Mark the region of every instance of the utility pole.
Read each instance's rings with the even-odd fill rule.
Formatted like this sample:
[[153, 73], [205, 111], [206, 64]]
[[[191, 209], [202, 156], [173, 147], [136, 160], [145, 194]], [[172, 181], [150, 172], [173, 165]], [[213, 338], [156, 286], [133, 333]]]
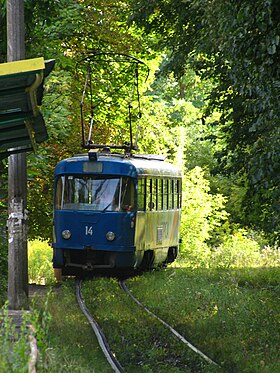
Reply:
[[[27, 245], [27, 178], [26, 153], [17, 153], [9, 156], [8, 165], [9, 165], [8, 176], [8, 238], [9, 242], [8, 263], [8, 293], [9, 309], [19, 310], [28, 308], [28, 268]], [[24, 0], [7, 0], [7, 62], [25, 59], [25, 39], [24, 16]]]

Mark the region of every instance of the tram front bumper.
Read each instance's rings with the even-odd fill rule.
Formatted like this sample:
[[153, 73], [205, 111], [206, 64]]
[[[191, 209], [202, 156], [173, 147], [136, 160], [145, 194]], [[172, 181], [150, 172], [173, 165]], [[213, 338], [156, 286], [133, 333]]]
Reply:
[[53, 264], [54, 268], [71, 267], [77, 267], [81, 268], [85, 270], [90, 270], [96, 268], [134, 268], [136, 260], [135, 255], [135, 248], [134, 246], [127, 248], [126, 246], [125, 248], [119, 247], [117, 251], [114, 247], [114, 251], [110, 250], [98, 249], [94, 249], [87, 246], [82, 249], [62, 249], [56, 248], [54, 249]]

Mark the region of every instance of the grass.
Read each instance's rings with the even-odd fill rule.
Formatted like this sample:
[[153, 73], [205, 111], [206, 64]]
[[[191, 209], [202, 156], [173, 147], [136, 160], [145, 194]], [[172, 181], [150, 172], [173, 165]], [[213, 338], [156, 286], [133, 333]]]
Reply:
[[[179, 342], [159, 323], [137, 306], [120, 288], [116, 279], [98, 278], [83, 283], [83, 295], [88, 306], [102, 327], [114, 352], [127, 372], [162, 373], [196, 372], [211, 373], [218, 371], [229, 373], [278, 373], [280, 369], [280, 355], [278, 349], [280, 338], [280, 315], [279, 256], [274, 260], [266, 249], [264, 257], [265, 263], [256, 267], [228, 268], [224, 266], [217, 268], [180, 268], [170, 267], [165, 270], [154, 271], [128, 279], [126, 283], [135, 296], [151, 310], [175, 328], [187, 339], [212, 359], [220, 364], [223, 369], [219, 370], [206, 363]], [[50, 269], [51, 253], [50, 248], [45, 249], [42, 241], [34, 242], [30, 250], [30, 282], [45, 283], [52, 289], [46, 300], [36, 296], [33, 307], [38, 339], [42, 344], [40, 348], [40, 360], [37, 368], [37, 372], [84, 372], [111, 373], [112, 371], [103, 357], [92, 330], [86, 319], [77, 306], [74, 293], [74, 281], [69, 279], [63, 283], [61, 287], [54, 286], [54, 279]], [[27, 372], [26, 361], [22, 358], [27, 350], [22, 340], [18, 347], [9, 345], [1, 336], [0, 341], [0, 368], [8, 362], [11, 372]], [[12, 333], [4, 323], [5, 335], [8, 338]], [[0, 298], [5, 298], [4, 288]], [[14, 355], [9, 354], [15, 348]]]
[[35, 296], [32, 302], [30, 315], [26, 318], [19, 338], [15, 337], [15, 326], [11, 324], [11, 320], [8, 316], [6, 304], [2, 309], [3, 316], [0, 314], [1, 333], [0, 334], [0, 372], [19, 373], [27, 373], [30, 350], [28, 335], [26, 332], [26, 323], [29, 322], [35, 327], [39, 357], [36, 368], [37, 373], [91, 373], [95, 372], [112, 373], [112, 371], [101, 351], [90, 326], [84, 316], [80, 311], [76, 302], [74, 292], [74, 282], [71, 280], [64, 283], [61, 287], [50, 289], [49, 293], [44, 296], [40, 295]]
[[[74, 280], [64, 281], [61, 287], [53, 290], [50, 295], [48, 303], [48, 310], [51, 316], [51, 320], [49, 326], [48, 341], [49, 347], [51, 352], [47, 358], [47, 368], [42, 369], [42, 372], [80, 373], [93, 372], [111, 373], [112, 371], [99, 347], [98, 343], [86, 318], [81, 312], [75, 299]], [[39, 299], [38, 307], [41, 307]]]
[[[280, 371], [280, 357], [278, 349], [280, 339], [279, 310], [279, 286], [278, 281], [280, 269], [276, 268], [256, 268], [207, 270], [199, 269], [169, 269], [162, 271], [156, 271], [127, 280], [127, 284], [133, 292], [148, 308], [170, 324], [197, 347], [222, 366], [222, 372], [264, 372], [275, 373]], [[84, 294], [90, 307], [109, 336], [110, 343], [128, 372], [168, 372], [172, 371], [181, 372], [195, 371], [212, 372], [213, 368], [202, 363], [186, 352], [184, 347], [177, 343], [160, 327], [126, 297], [119, 288], [115, 280], [98, 279], [91, 283], [84, 285]]]
[[[150, 272], [127, 280], [126, 283], [135, 296], [145, 304], [148, 308], [170, 324], [192, 343], [212, 359], [221, 365], [222, 369], [218, 370], [206, 363], [180, 343], [160, 324], [138, 307], [119, 287], [117, 279], [99, 278], [83, 283], [82, 291], [87, 304], [103, 329], [114, 352], [127, 372], [176, 373], [199, 372], [208, 373], [218, 371], [230, 373], [241, 372], [250, 372], [275, 373], [280, 371], [279, 346], [280, 327], [279, 322], [279, 268], [210, 269], [170, 268], [164, 270]], [[49, 295], [47, 304], [39, 297], [35, 299], [34, 308], [39, 316], [36, 321], [40, 332], [39, 320], [47, 334], [44, 338], [44, 349], [37, 372], [88, 372], [110, 373], [111, 369], [104, 359], [90, 326], [76, 304], [74, 292], [74, 281], [70, 279], [64, 282], [61, 287], [53, 289]], [[3, 357], [3, 342], [0, 348]], [[23, 369], [12, 372], [27, 371]]]
[[278, 346], [280, 341], [279, 306], [280, 289], [278, 281], [280, 272], [279, 268], [259, 268], [255, 269], [221, 270], [184, 269], [169, 270], [148, 274], [144, 277], [133, 278], [128, 281], [128, 285], [136, 296], [140, 299], [153, 311], [169, 323], [199, 348], [216, 361], [220, 363], [226, 372], [280, 372], [280, 366]]
[[97, 318], [99, 323], [102, 327], [110, 345], [120, 362], [124, 367], [126, 372], [189, 372], [193, 371], [202, 372], [215, 372], [214, 368], [209, 366], [190, 350], [183, 348], [176, 338], [172, 335], [160, 324], [152, 317], [148, 315], [140, 308], [120, 289], [116, 280], [100, 278], [83, 285], [83, 293], [88, 307]]

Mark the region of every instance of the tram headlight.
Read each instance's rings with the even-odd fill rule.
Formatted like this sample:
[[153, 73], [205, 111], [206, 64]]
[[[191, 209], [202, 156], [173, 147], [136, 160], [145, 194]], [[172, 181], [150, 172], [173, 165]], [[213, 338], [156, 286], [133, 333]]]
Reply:
[[114, 232], [112, 232], [110, 231], [106, 233], [106, 237], [108, 241], [113, 241], [114, 240], [116, 236]]
[[65, 239], [70, 239], [71, 235], [71, 234], [70, 230], [63, 230], [62, 233], [62, 237]]

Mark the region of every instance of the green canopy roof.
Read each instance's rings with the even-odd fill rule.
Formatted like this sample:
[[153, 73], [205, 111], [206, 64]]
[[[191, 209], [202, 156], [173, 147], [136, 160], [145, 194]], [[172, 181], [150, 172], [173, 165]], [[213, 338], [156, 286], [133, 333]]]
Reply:
[[35, 150], [37, 144], [45, 141], [48, 137], [44, 120], [37, 106], [41, 105], [43, 96], [43, 86], [44, 78], [50, 73], [54, 66], [55, 60], [46, 61], [42, 58], [23, 60], [0, 64], [0, 159], [14, 153]]

